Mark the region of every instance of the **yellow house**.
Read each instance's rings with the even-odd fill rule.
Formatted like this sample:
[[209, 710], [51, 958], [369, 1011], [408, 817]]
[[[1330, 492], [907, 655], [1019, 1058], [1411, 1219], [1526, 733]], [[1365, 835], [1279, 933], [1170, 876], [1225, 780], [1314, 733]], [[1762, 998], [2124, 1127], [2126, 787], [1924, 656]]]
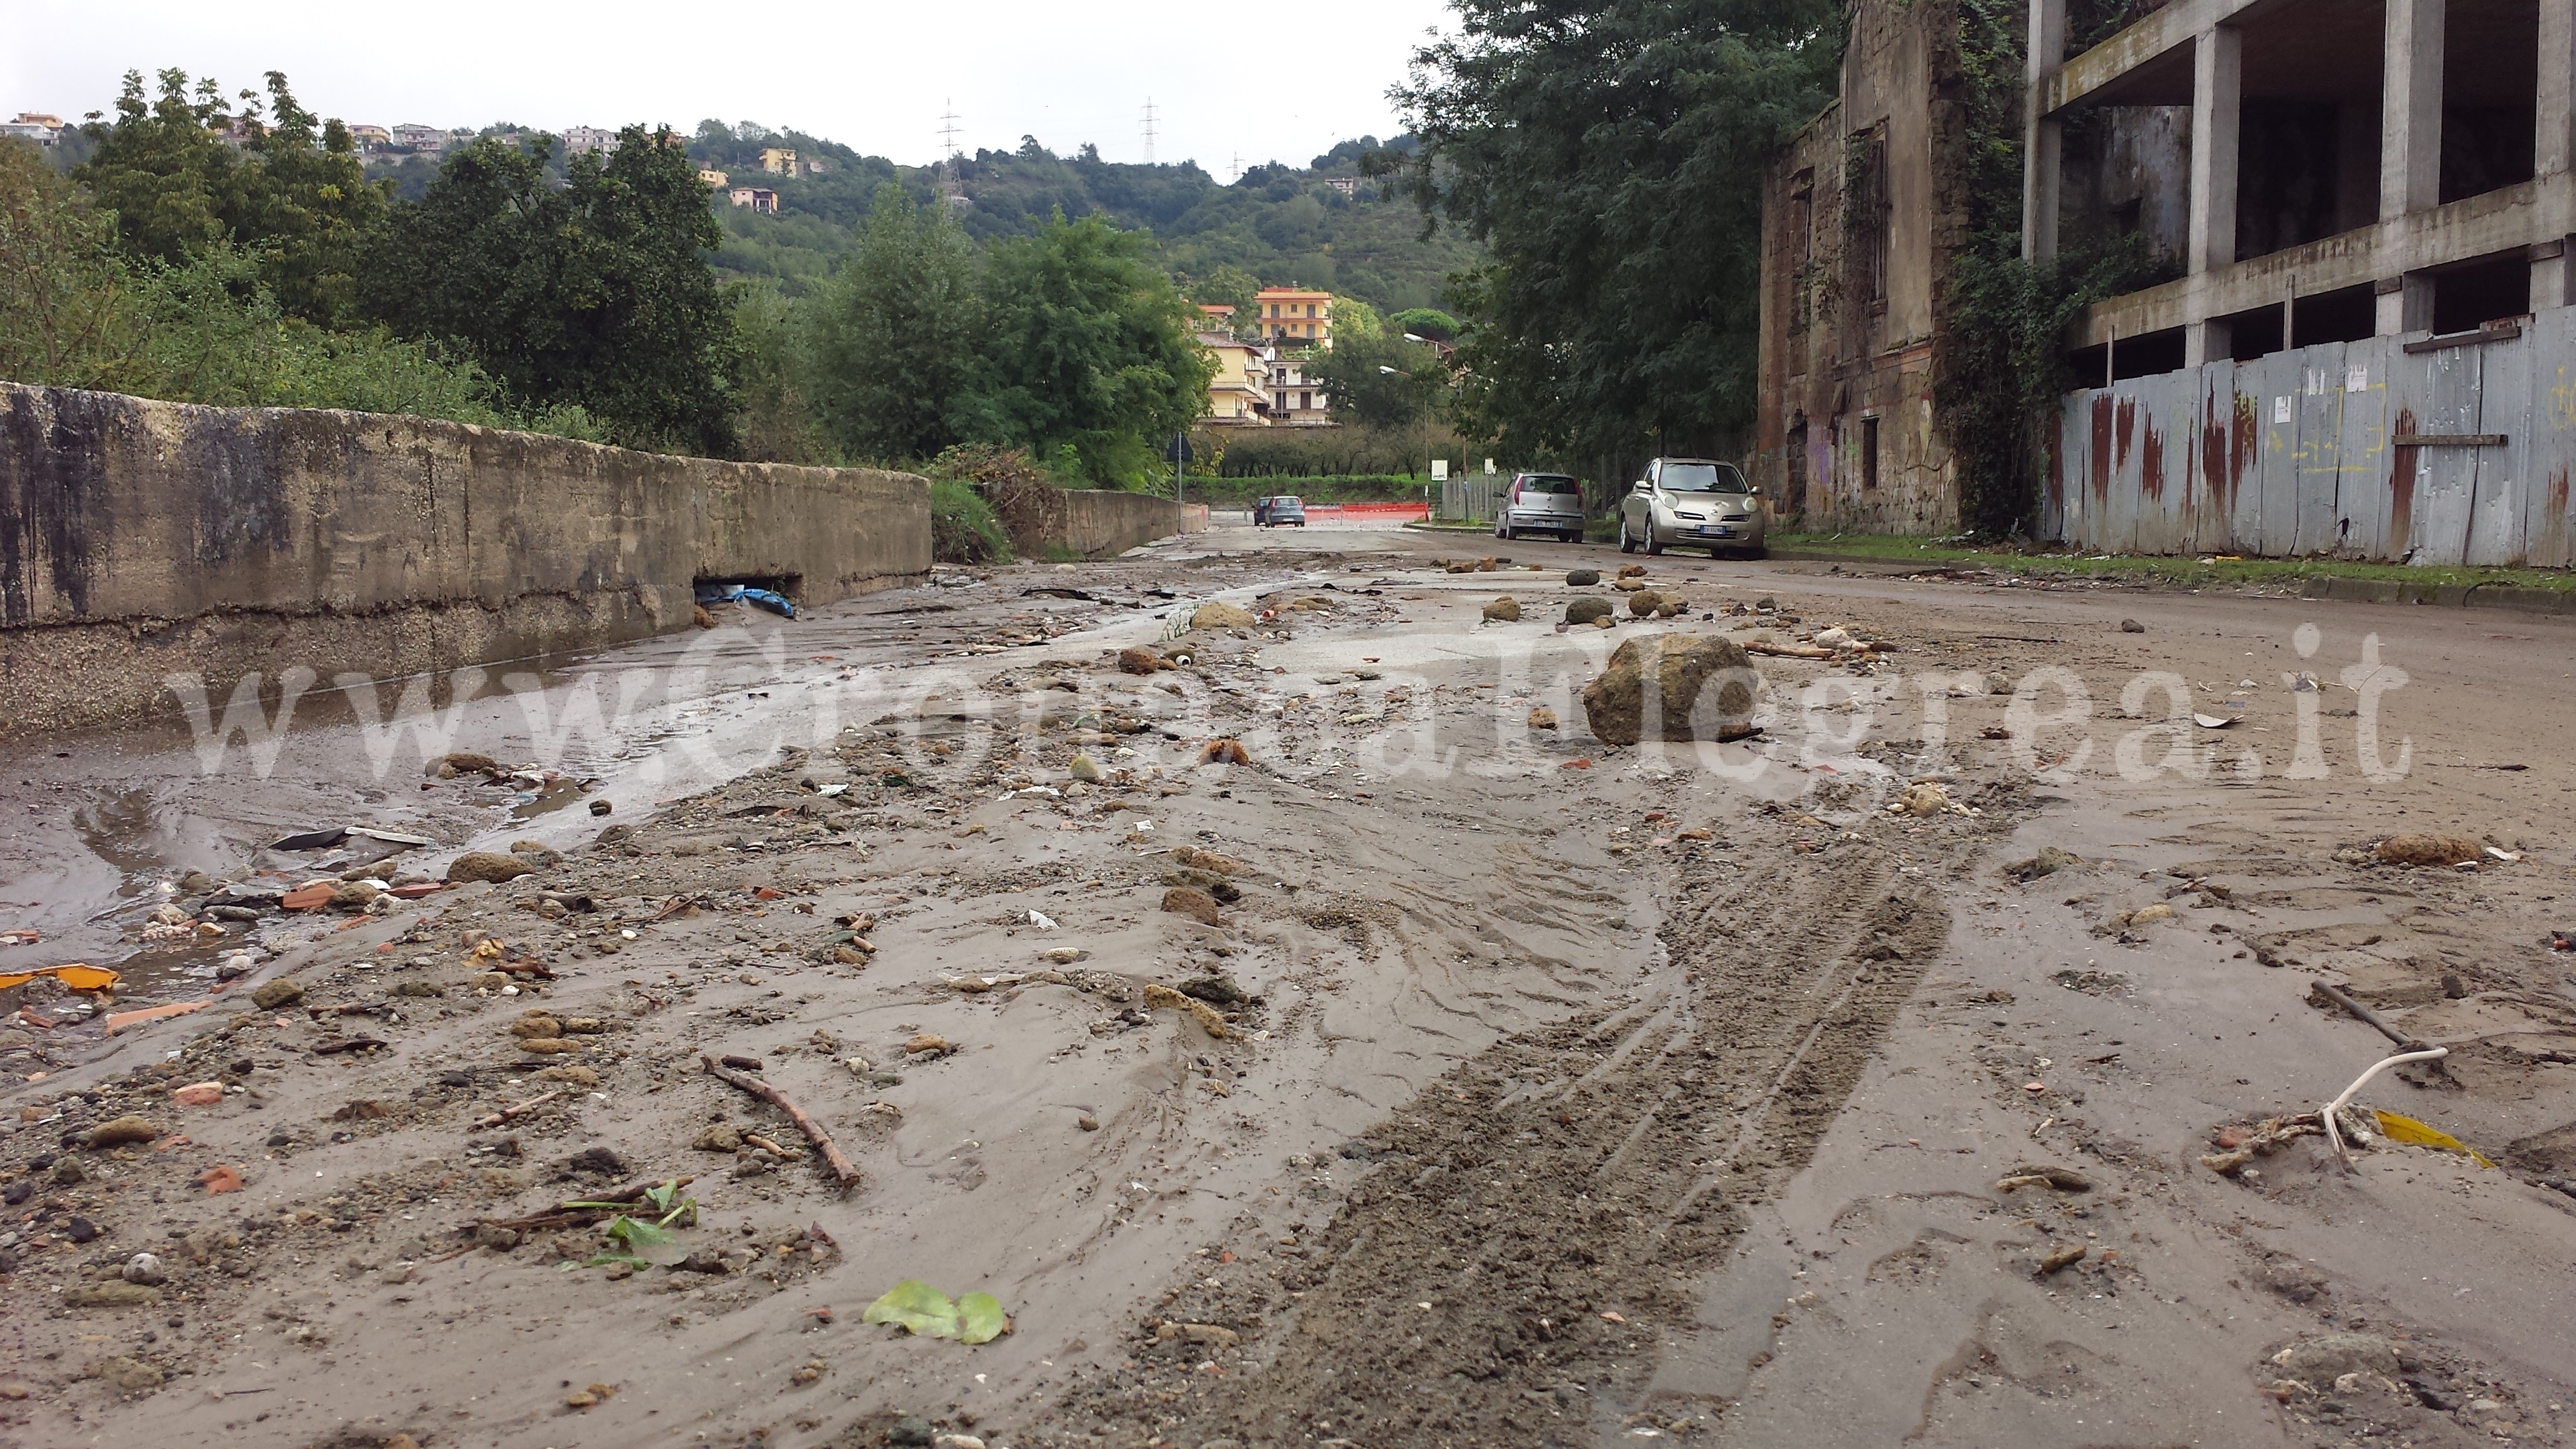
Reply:
[[798, 174], [798, 153], [792, 148], [768, 147], [761, 151], [761, 167], [764, 172], [792, 176]]
[[721, 170], [706, 168], [699, 168], [697, 174], [701, 182], [715, 189], [729, 189], [729, 178], [727, 173]]
[[1220, 333], [1201, 333], [1197, 339], [1216, 365], [1208, 387], [1208, 403], [1202, 419], [1213, 426], [1263, 426], [1267, 421], [1268, 396], [1265, 387], [1267, 371], [1259, 348]]
[[1330, 346], [1331, 293], [1288, 287], [1263, 288], [1254, 298], [1261, 334], [1274, 341]]

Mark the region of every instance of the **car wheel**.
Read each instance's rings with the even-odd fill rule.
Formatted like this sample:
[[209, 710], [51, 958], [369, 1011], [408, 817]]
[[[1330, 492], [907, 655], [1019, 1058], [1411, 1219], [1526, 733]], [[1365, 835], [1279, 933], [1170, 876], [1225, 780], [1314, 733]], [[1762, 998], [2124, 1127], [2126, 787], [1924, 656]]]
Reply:
[[1651, 524], [1644, 540], [1644, 552], [1650, 556], [1662, 556], [1665, 546], [1653, 535]]
[[1767, 546], [1758, 544], [1746, 551], [1746, 557], [1755, 560], [1767, 559]]
[[1620, 521], [1618, 543], [1618, 551], [1624, 555], [1635, 551], [1624, 515]]

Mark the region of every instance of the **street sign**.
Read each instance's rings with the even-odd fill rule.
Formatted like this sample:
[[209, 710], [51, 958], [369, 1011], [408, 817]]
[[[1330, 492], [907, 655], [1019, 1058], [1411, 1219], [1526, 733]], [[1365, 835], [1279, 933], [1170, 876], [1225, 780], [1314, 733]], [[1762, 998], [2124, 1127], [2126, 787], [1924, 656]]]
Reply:
[[1430, 461], [1430, 476], [1433, 481], [1446, 481], [1449, 476], [1449, 461], [1444, 458], [1435, 458]]
[[1193, 450], [1186, 434], [1176, 434], [1166, 448], [1166, 459], [1176, 464], [1186, 464], [1193, 461]]
[[1483, 473], [1489, 477], [1495, 475], [1496, 471], [1495, 461], [1490, 457], [1483, 459]]

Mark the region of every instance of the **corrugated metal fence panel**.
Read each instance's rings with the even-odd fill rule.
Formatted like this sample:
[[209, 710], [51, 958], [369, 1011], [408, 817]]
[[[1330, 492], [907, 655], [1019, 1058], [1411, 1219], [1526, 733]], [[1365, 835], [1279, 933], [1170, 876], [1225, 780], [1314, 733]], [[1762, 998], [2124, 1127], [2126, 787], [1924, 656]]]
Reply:
[[2372, 338], [2345, 343], [2339, 376], [2329, 373], [2326, 385], [2339, 396], [2337, 526], [2344, 540], [2341, 551], [2358, 557], [2385, 558], [2403, 550], [2404, 545], [2390, 546], [2391, 498], [2389, 479], [2393, 460], [2388, 444], [2390, 429], [2390, 339]]
[[2300, 520], [2297, 462], [2300, 387], [2304, 379], [2300, 356], [2285, 352], [2238, 366], [2237, 414], [2231, 436], [2239, 496], [2253, 499], [2256, 525], [2252, 538], [2239, 528], [2228, 552], [2282, 555], [2296, 551]]
[[2298, 350], [2281, 359], [2290, 365], [2279, 384], [2288, 387], [2292, 422], [2285, 456], [2292, 479], [2296, 520], [2289, 551], [2297, 555], [2334, 551], [2342, 542], [2338, 499], [2342, 458], [2340, 431], [2346, 397], [2342, 387], [2345, 345], [2338, 343]]
[[2476, 470], [2476, 449], [2451, 446], [2408, 446], [2400, 440], [2408, 436], [2452, 436], [2476, 432], [2482, 347], [2396, 355], [2391, 358], [2391, 512], [2387, 546], [2413, 563], [2456, 564], [2464, 561]]
[[2040, 538], [2074, 540], [2090, 455], [2093, 391], [2081, 390], [2062, 399], [2060, 424], [2041, 505], [2039, 522]]
[[2504, 438], [2502, 444], [2468, 449], [2473, 472], [2472, 497], [2465, 543], [2465, 561], [2472, 565], [2510, 565], [2524, 562], [2526, 495], [2532, 491], [2529, 471], [2532, 373], [2527, 338], [2468, 349], [2478, 352], [2477, 432]]
[[2537, 316], [2525, 339], [2530, 377], [2528, 419], [2529, 444], [2524, 453], [2526, 477], [2524, 524], [2528, 562], [2539, 566], [2562, 567], [2576, 564], [2576, 549], [2571, 549], [2571, 525], [2568, 482], [2572, 463], [2576, 463], [2576, 309], [2553, 309]]
[[2217, 379], [2179, 373], [2143, 380], [2139, 446], [2139, 489], [2135, 526], [2130, 549], [2146, 554], [2171, 554], [2188, 546], [2187, 511], [2192, 491], [2195, 446], [2210, 405], [2206, 387], [2228, 385]]

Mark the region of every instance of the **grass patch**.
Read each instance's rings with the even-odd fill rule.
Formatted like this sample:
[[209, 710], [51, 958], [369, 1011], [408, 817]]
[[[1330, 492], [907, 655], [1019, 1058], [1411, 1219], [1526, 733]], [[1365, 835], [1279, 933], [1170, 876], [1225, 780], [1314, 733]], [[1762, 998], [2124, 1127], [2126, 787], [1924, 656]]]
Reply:
[[935, 479], [930, 486], [934, 558], [936, 562], [968, 564], [1009, 562], [1013, 556], [1010, 541], [992, 505], [969, 483], [958, 479]]
[[2576, 593], [2576, 573], [2549, 569], [2385, 564], [2322, 558], [2296, 559], [2230, 558], [2223, 556], [2109, 556], [1978, 547], [1903, 536], [1790, 534], [1774, 532], [1767, 539], [1772, 550], [1831, 556], [1858, 562], [1906, 566], [1983, 568], [2022, 575], [2109, 578], [2180, 587], [2277, 585], [2325, 577], [2396, 582], [2419, 587], [2501, 585]]

